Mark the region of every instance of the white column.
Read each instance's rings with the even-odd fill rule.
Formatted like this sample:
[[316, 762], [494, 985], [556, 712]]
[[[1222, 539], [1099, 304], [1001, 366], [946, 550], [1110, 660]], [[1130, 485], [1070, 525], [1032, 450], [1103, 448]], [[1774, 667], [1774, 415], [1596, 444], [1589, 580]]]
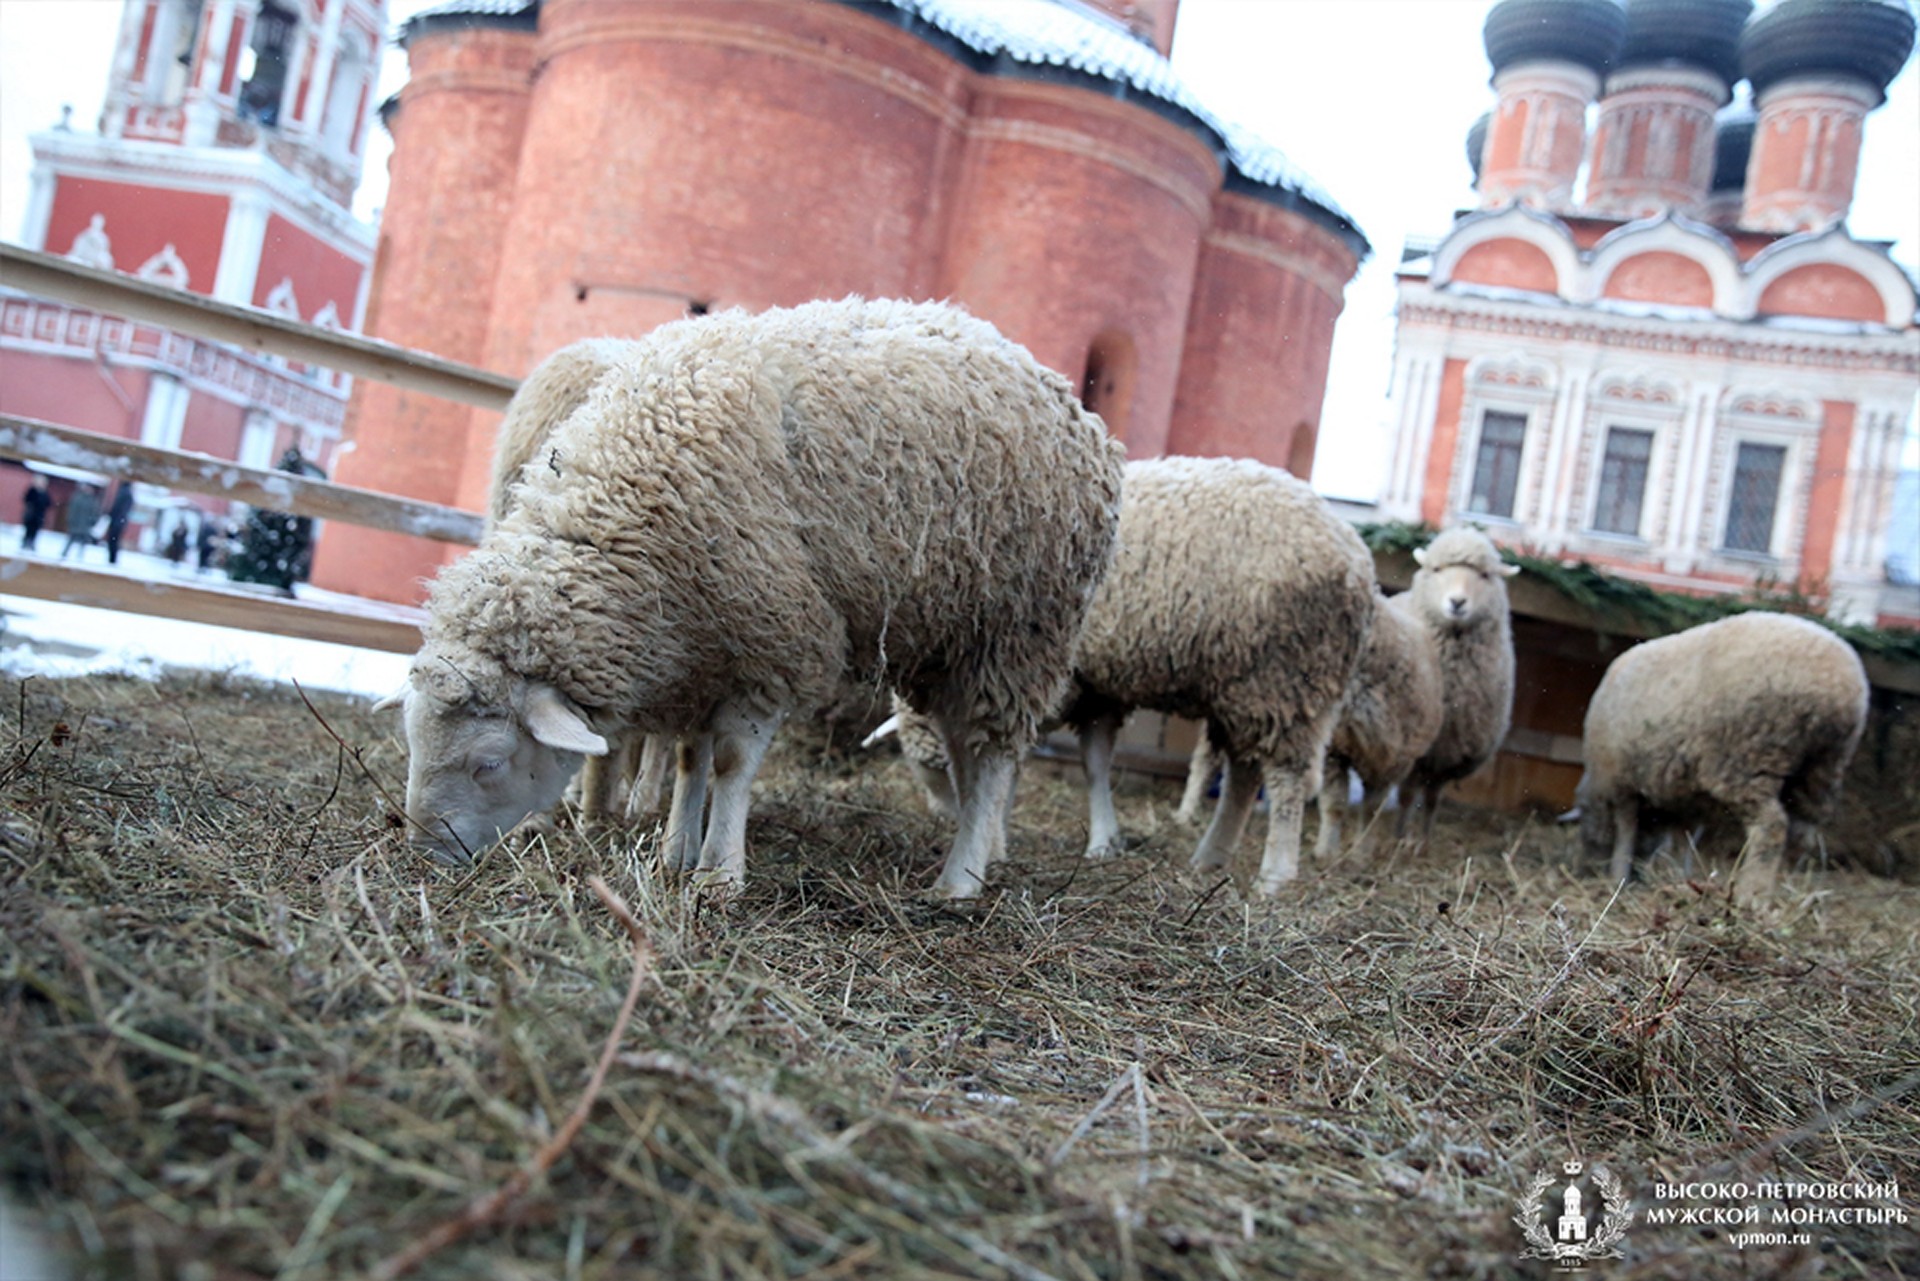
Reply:
[[265, 195], [257, 189], [246, 187], [234, 192], [223, 236], [220, 262], [211, 295], [216, 299], [241, 305], [252, 305], [270, 209]]
[[233, 21], [239, 0], [215, 0], [206, 8], [204, 20], [207, 24], [204, 59], [197, 68], [197, 74], [187, 90], [183, 107], [185, 123], [183, 137], [184, 145], [205, 147], [215, 144], [221, 114], [220, 83], [233, 33]]
[[329, 103], [332, 77], [338, 58], [341, 23], [347, 0], [328, 0], [316, 47], [312, 80], [307, 93], [307, 113], [299, 123], [303, 131], [317, 138], [321, 138]]
[[51, 208], [56, 184], [54, 171], [44, 163], [35, 163], [30, 175], [28, 200], [21, 227], [20, 242], [23, 247], [47, 252], [45, 240], [50, 221]]
[[[1560, 473], [1562, 458], [1568, 445], [1570, 402], [1573, 395], [1573, 379], [1563, 375], [1549, 413], [1541, 416], [1545, 438], [1532, 452], [1534, 477], [1529, 477], [1521, 492], [1528, 497], [1528, 509], [1515, 511], [1516, 519], [1531, 528], [1533, 536], [1549, 551], [1557, 551], [1565, 544], [1565, 531], [1561, 522], [1555, 520], [1554, 513], [1560, 506], [1555, 479]], [[1536, 503], [1530, 496], [1537, 492], [1539, 497]]]
[[1570, 364], [1564, 371], [1566, 405], [1565, 442], [1560, 455], [1557, 474], [1553, 480], [1553, 492], [1546, 516], [1547, 527], [1558, 531], [1562, 540], [1570, 520], [1569, 514], [1576, 497], [1573, 493], [1586, 423], [1588, 395], [1593, 375], [1591, 366]]
[[1405, 520], [1419, 519], [1427, 455], [1430, 448], [1438, 395], [1439, 363], [1435, 357], [1409, 356], [1407, 360], [1405, 390], [1398, 430], [1400, 445], [1396, 453], [1399, 477], [1395, 504], [1390, 514]]
[[142, 420], [140, 442], [144, 445], [165, 450], [178, 450], [181, 440], [190, 394], [179, 378], [157, 371], [152, 376]]

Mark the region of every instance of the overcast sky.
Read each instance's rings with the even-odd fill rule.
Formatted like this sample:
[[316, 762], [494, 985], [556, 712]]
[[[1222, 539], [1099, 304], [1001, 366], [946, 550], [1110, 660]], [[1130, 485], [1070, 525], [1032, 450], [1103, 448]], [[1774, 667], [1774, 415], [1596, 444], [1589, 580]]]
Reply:
[[[1348, 290], [1346, 310], [1338, 325], [1315, 484], [1332, 495], [1371, 499], [1380, 488], [1386, 463], [1386, 399], [1391, 370], [1393, 271], [1404, 238], [1442, 234], [1455, 210], [1474, 204], [1464, 138], [1474, 118], [1493, 103], [1479, 30], [1492, 0], [1182, 0], [1173, 57], [1185, 80], [1219, 113], [1248, 125], [1281, 148], [1353, 215], [1374, 246], [1374, 255]], [[0, 237], [20, 237], [31, 158], [26, 136], [57, 122], [62, 103], [73, 105], [75, 127], [91, 131], [99, 112], [122, 0], [0, 0]], [[1911, 269], [1920, 259], [1920, 76], [1911, 60], [1890, 90], [1888, 103], [1870, 117], [1850, 229], [1858, 238], [1895, 240], [1894, 257]], [[386, 138], [376, 126], [359, 207], [369, 215], [383, 199]], [[383, 68], [382, 95], [405, 82], [404, 57], [390, 49]], [[424, 0], [389, 0], [389, 13], [396, 21], [423, 6]]]

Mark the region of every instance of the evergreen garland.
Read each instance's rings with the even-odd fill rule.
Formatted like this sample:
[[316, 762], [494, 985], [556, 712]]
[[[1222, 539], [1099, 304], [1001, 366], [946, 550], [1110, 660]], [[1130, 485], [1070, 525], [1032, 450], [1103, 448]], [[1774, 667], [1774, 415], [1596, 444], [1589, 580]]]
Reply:
[[[1760, 610], [1798, 614], [1829, 628], [1861, 652], [1897, 663], [1920, 665], [1920, 631], [1841, 623], [1822, 616], [1819, 602], [1799, 592], [1762, 582], [1739, 594], [1697, 596], [1655, 589], [1641, 582], [1614, 575], [1584, 560], [1567, 563], [1502, 547], [1501, 556], [1599, 618], [1635, 623], [1657, 637], [1738, 613]], [[1410, 553], [1431, 541], [1440, 532], [1426, 523], [1374, 522], [1357, 524], [1356, 530], [1372, 551]]]

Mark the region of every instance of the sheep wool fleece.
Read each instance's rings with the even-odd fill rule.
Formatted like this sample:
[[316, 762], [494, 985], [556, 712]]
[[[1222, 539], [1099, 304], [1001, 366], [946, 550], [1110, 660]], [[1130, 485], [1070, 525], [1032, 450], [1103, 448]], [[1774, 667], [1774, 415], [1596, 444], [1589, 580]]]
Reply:
[[583, 404], [593, 386], [633, 348], [632, 342], [607, 338], [578, 340], [552, 353], [528, 374], [510, 401], [496, 434], [489, 494], [488, 520], [496, 523], [505, 515], [521, 471], [555, 428]]
[[1098, 706], [1145, 707], [1206, 722], [1228, 756], [1317, 777], [1335, 712], [1368, 637], [1375, 599], [1372, 557], [1358, 537], [1307, 485], [1278, 469], [1249, 461], [1174, 457], [1129, 463], [1121, 516], [1120, 553], [1089, 614], [1076, 662], [1077, 704], [1068, 717], [1078, 725]]
[[774, 713], [819, 706], [843, 674], [892, 685], [914, 708], [966, 724], [969, 743], [1021, 749], [1064, 687], [1083, 613], [1112, 556], [1121, 478], [1121, 449], [1065, 382], [987, 324], [946, 305], [846, 299], [751, 315], [735, 311], [671, 324], [638, 341], [551, 435], [544, 464], [523, 471], [515, 504], [475, 552], [444, 570], [430, 591], [428, 647], [467, 654], [483, 686], [489, 672], [552, 683], [591, 715], [662, 733], [697, 730], [723, 699]]
[[1580, 786], [1583, 834], [1598, 853], [1615, 837], [1615, 823], [1635, 824], [1637, 808], [1685, 816], [1707, 801], [1733, 812], [1756, 842], [1749, 885], [1767, 884], [1790, 835], [1786, 825], [1815, 826], [1828, 814], [1865, 728], [1870, 691], [1862, 663], [1852, 647], [1818, 623], [1788, 615], [1758, 611], [1736, 615], [1634, 646], [1612, 662], [1588, 707], [1584, 732], [1586, 767]]

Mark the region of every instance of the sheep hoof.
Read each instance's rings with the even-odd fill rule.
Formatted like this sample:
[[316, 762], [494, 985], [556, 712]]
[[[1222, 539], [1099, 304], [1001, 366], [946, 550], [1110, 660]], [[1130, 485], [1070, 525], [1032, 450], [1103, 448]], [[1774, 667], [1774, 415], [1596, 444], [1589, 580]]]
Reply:
[[1086, 859], [1094, 861], [1104, 861], [1119, 857], [1124, 851], [1124, 846], [1120, 839], [1116, 837], [1097, 844], [1090, 844], [1083, 855]]

